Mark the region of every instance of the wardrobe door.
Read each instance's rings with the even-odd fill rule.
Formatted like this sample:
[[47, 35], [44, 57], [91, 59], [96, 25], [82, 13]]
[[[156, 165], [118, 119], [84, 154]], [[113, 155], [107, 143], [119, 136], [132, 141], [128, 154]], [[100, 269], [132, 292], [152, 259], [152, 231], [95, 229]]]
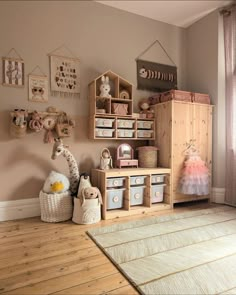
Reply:
[[193, 137], [195, 140], [194, 144], [195, 142], [196, 147], [200, 153], [201, 159], [206, 163], [211, 175], [212, 163], [212, 106], [208, 105], [196, 104], [194, 105], [193, 120]]
[[190, 141], [194, 138], [193, 129], [193, 104], [189, 103], [179, 102], [175, 101], [177, 102], [173, 102], [173, 128], [172, 137], [173, 135], [172, 142], [172, 179], [173, 197], [173, 201], [176, 202], [188, 201], [196, 197], [182, 194], [178, 192], [178, 188], [179, 180], [185, 157], [184, 153], [186, 148]]

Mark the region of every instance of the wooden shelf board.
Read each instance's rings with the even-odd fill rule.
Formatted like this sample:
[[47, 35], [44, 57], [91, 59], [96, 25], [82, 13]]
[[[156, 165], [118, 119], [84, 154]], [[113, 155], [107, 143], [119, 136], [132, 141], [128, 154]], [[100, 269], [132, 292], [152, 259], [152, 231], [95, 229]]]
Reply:
[[141, 175], [160, 174], [168, 174], [172, 171], [171, 170], [170, 168], [166, 168], [159, 167], [155, 168], [119, 168], [115, 168], [107, 170], [93, 169], [102, 173], [106, 173], [109, 172], [109, 177], [119, 177], [119, 173], [120, 174], [123, 176], [128, 176], [131, 174], [133, 175], [131, 176]]

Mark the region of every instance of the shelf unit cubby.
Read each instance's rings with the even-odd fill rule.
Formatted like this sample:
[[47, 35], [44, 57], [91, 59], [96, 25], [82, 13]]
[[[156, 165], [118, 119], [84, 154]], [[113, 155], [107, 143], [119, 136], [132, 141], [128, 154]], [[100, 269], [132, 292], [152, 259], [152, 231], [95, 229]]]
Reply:
[[142, 119], [131, 117], [121, 116], [103, 115], [99, 115], [94, 115], [90, 117], [90, 136], [89, 134], [90, 139], [115, 139], [120, 140], [124, 139], [133, 140], [155, 140], [155, 119]]
[[[91, 178], [93, 185], [98, 187], [100, 190], [103, 198], [102, 215], [102, 219], [109, 219], [131, 215], [138, 214], [142, 214], [153, 211], [167, 210], [173, 208], [173, 204], [171, 196], [171, 170], [167, 168], [141, 168], [137, 169], [133, 168], [122, 168], [120, 169], [113, 169], [105, 170], [93, 169]], [[160, 191], [161, 201], [154, 202], [154, 200]]]

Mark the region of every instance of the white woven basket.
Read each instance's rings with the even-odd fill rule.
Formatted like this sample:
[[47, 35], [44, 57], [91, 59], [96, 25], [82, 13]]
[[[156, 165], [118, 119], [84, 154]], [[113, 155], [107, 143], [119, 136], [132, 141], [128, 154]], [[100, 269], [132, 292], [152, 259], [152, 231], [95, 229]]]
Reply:
[[72, 221], [78, 224], [91, 224], [99, 222], [101, 219], [101, 206], [98, 199], [85, 199], [85, 203], [81, 206], [81, 204], [80, 199], [76, 198], [74, 198], [74, 209]]
[[59, 222], [68, 220], [72, 218], [72, 198], [69, 191], [63, 193], [53, 194], [49, 194], [45, 193], [41, 190], [39, 196], [40, 201], [41, 215], [41, 220], [47, 222]]

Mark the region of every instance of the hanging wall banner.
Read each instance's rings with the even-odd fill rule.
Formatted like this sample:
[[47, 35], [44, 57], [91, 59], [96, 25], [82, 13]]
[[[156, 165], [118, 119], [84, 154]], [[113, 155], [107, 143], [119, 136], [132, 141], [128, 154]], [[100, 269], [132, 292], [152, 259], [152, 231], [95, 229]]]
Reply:
[[40, 102], [47, 102], [48, 100], [48, 80], [46, 76], [32, 75], [33, 74], [29, 75], [29, 101]]
[[2, 58], [3, 68], [3, 85], [8, 86], [24, 87], [24, 61], [21, 59], [4, 57]]
[[80, 92], [79, 68], [79, 60], [74, 58], [65, 57], [54, 55], [50, 55], [50, 65], [51, 85], [51, 89], [52, 95], [71, 96], [78, 96]]
[[169, 91], [167, 90], [173, 89], [177, 89], [177, 67], [175, 66], [166, 65], [147, 61], [142, 60], [138, 59], [137, 61], [136, 59], [137, 65], [137, 87], [138, 89], [147, 90], [158, 92]]

